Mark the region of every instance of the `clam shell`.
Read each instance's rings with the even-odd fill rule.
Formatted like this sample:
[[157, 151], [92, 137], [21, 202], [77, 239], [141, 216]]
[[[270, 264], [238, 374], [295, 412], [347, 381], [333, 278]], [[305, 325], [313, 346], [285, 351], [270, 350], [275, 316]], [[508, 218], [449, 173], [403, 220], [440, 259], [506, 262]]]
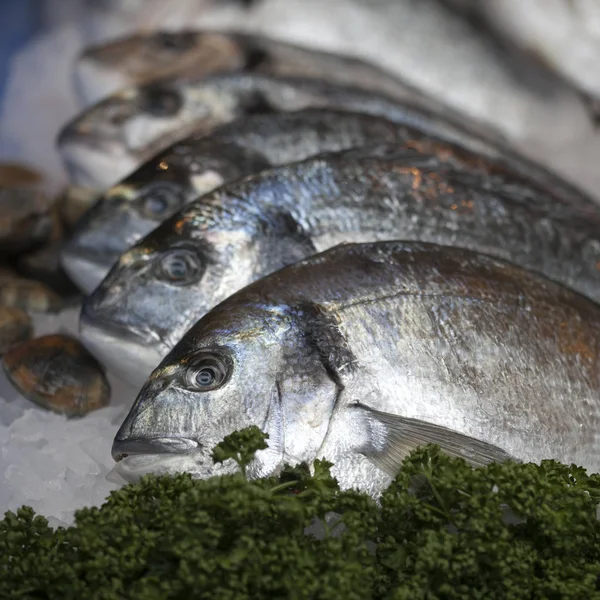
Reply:
[[20, 309], [0, 306], [0, 354], [3, 354], [16, 344], [27, 340], [31, 338], [33, 334], [33, 325], [31, 319], [27, 313]]
[[67, 187], [57, 201], [57, 205], [62, 219], [65, 224], [68, 228], [72, 228], [75, 224], [96, 202], [102, 193], [97, 190], [72, 185]]
[[109, 403], [110, 395], [110, 387], [103, 369], [97, 361], [77, 339], [65, 335], [57, 334], [40, 337], [15, 346], [5, 355], [3, 361], [4, 369], [10, 381], [24, 397], [44, 408], [71, 417], [80, 417], [94, 410], [100, 409]]
[[43, 284], [37, 281], [20, 277], [8, 276], [0, 276], [0, 306], [18, 308], [29, 311], [36, 312], [58, 312], [63, 306], [63, 302], [60, 296], [55, 292]]
[[0, 163], [0, 253], [9, 254], [19, 253], [48, 239], [52, 233], [53, 221], [50, 212], [51, 204], [48, 197], [41, 189], [43, 178], [39, 173], [25, 166], [8, 163]]

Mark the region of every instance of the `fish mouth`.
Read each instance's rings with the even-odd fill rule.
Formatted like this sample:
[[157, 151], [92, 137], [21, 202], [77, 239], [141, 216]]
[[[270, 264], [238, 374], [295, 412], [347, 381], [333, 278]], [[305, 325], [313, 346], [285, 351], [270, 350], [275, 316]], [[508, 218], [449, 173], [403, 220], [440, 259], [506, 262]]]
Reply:
[[89, 307], [89, 300], [85, 300], [82, 307], [79, 323], [80, 338], [85, 347], [109, 369], [124, 380], [141, 389], [153, 370], [157, 367], [169, 350], [162, 338], [155, 331], [146, 331], [130, 326], [123, 326], [104, 318]]
[[[79, 247], [71, 248], [68, 243], [61, 252], [60, 259], [61, 265], [69, 277], [85, 295], [89, 295], [96, 289], [109, 273], [112, 265], [105, 262], [98, 261], [98, 257], [99, 253]], [[118, 256], [114, 261], [118, 260]]]
[[198, 441], [191, 438], [167, 437], [152, 437], [150, 438], [115, 439], [111, 449], [111, 454], [114, 461], [119, 462], [128, 456], [135, 455], [179, 454], [185, 454], [203, 447]]
[[119, 138], [108, 139], [107, 135], [86, 133], [64, 130], [59, 137], [58, 146], [59, 154], [73, 184], [102, 191], [110, 187], [138, 166], [138, 161], [131, 155], [125, 141]]
[[153, 331], [141, 329], [131, 325], [121, 325], [103, 317], [95, 312], [90, 306], [90, 302], [86, 299], [82, 306], [80, 317], [80, 328], [87, 330], [100, 330], [115, 339], [137, 343], [142, 345], [155, 344], [165, 344], [159, 334]]

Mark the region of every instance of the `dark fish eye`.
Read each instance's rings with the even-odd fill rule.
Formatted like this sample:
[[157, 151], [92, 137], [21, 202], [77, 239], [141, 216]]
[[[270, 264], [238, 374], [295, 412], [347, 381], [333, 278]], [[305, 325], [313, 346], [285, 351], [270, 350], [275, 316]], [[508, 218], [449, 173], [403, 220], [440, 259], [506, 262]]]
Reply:
[[142, 201], [142, 211], [147, 218], [162, 220], [175, 213], [183, 204], [183, 196], [181, 192], [177, 187], [169, 185], [156, 185], [151, 187], [143, 194]]
[[147, 87], [141, 97], [140, 104], [141, 110], [158, 117], [166, 117], [175, 115], [181, 109], [183, 102], [181, 95], [176, 90], [158, 87]]
[[188, 33], [177, 33], [164, 32], [156, 34], [156, 41], [158, 46], [162, 49], [177, 52], [184, 52], [190, 49], [194, 45], [195, 39], [194, 34]]
[[158, 277], [171, 283], [177, 285], [189, 285], [199, 280], [203, 273], [202, 263], [198, 255], [195, 251], [188, 249], [175, 249], [164, 254], [158, 263]]
[[216, 389], [222, 386], [228, 379], [231, 369], [231, 362], [213, 353], [203, 352], [190, 363], [186, 372], [186, 386], [197, 391], [208, 391]]

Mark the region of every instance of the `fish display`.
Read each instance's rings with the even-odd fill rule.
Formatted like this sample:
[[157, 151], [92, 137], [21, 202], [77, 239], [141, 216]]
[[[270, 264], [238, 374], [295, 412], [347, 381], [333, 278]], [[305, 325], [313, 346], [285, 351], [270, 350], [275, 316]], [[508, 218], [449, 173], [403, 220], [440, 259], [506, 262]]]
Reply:
[[482, 252], [538, 272], [597, 301], [600, 297], [600, 207], [592, 203], [568, 201], [550, 194], [492, 164], [473, 161], [472, 155], [433, 153], [412, 148], [384, 145], [329, 154], [265, 171], [220, 188], [185, 207], [124, 253], [100, 286], [83, 303], [79, 327], [82, 341], [101, 361], [125, 379], [141, 386], [153, 369], [197, 319], [238, 289], [273, 271], [342, 242], [365, 242], [394, 239], [429, 242]]
[[220, 73], [238, 72], [285, 76], [299, 76], [321, 78], [342, 84], [355, 86], [394, 97], [398, 100], [417, 101], [421, 105], [438, 110], [450, 110], [444, 105], [377, 66], [356, 58], [329, 53], [246, 33], [188, 29], [176, 31], [157, 31], [143, 32], [87, 47], [79, 56], [74, 69], [75, 85], [81, 99], [86, 105], [90, 105], [126, 87], [150, 83], [165, 78], [201, 78]]
[[[309, 109], [290, 113], [255, 115], [242, 118], [219, 128], [209, 135], [186, 138], [154, 157], [129, 176], [108, 190], [79, 224], [62, 250], [62, 264], [71, 278], [85, 294], [89, 294], [97, 287], [124, 251], [189, 202], [223, 184], [270, 167], [298, 161], [320, 153], [376, 144], [396, 143], [451, 156], [457, 149], [444, 142], [407, 125], [393, 123], [380, 117], [343, 111]], [[582, 193], [552, 174], [535, 165], [506, 157], [488, 159], [511, 172], [531, 179], [532, 183], [541, 186], [545, 193], [560, 195], [567, 201], [592, 203]], [[484, 162], [478, 155], [472, 155], [473, 163]]]
[[45, 336], [24, 342], [12, 348], [3, 358], [4, 369], [9, 379], [24, 396], [33, 402], [49, 410], [63, 414], [69, 417], [81, 417], [89, 412], [107, 406], [110, 396], [110, 385], [102, 368], [95, 359], [81, 344], [77, 339], [61, 334]]
[[537, 462], [550, 457], [568, 464], [573, 462], [596, 472], [600, 469], [598, 429], [600, 424], [600, 306], [542, 277], [496, 259], [461, 249], [425, 243], [390, 242], [366, 244], [343, 244], [265, 277], [228, 298], [193, 326], [150, 376], [114, 439], [112, 452], [120, 474], [132, 481], [144, 473], [185, 470], [202, 479], [215, 472], [209, 449], [226, 435], [253, 424], [269, 434], [269, 448], [259, 451], [249, 471], [253, 477], [274, 474], [285, 464], [324, 458], [335, 463], [332, 472], [343, 488], [355, 487], [376, 496], [388, 485], [409, 452], [425, 442], [437, 443], [444, 451], [476, 465], [508, 459]]
[[440, 138], [460, 144], [484, 155], [513, 154], [502, 137], [480, 127], [431, 112], [419, 106], [401, 102], [354, 87], [343, 86], [324, 80], [287, 77], [274, 77], [242, 73], [231, 75], [219, 75], [206, 79], [184, 79], [162, 80], [146, 85], [125, 88], [83, 112], [63, 128], [57, 140], [57, 146], [72, 183], [79, 186], [100, 189], [108, 188], [131, 173], [143, 163], [172, 144], [189, 136], [207, 134], [217, 127], [240, 117], [251, 114], [295, 111], [308, 108], [331, 108], [381, 116], [397, 123], [412, 126]]
[[[429, 442], [475, 466], [508, 459], [537, 462], [550, 458], [600, 472], [600, 197], [593, 165], [598, 141], [585, 102], [599, 115], [592, 10], [581, 0], [553, 0], [550, 9], [535, 0], [525, 7], [503, 0], [485, 6], [472, 0], [387, 0], [333, 3], [262, 0], [243, 13], [229, 5], [189, 9], [199, 18], [185, 24], [163, 4], [146, 26], [130, 17], [114, 26], [119, 38], [96, 37], [88, 48], [73, 28], [20, 52], [6, 92], [11, 105], [33, 98], [2, 125], [2, 152], [40, 167], [0, 161], [0, 405], [7, 461], [0, 497], [40, 503], [37, 482], [51, 478], [65, 498], [102, 497], [111, 440], [116, 473], [132, 483], [147, 473], [189, 472], [198, 479], [236, 471], [234, 460], [215, 465], [210, 450], [227, 435], [254, 424], [268, 434], [268, 445], [247, 469], [251, 478], [277, 474], [284, 464], [327, 459], [342, 488], [357, 488], [378, 498], [413, 449]], [[72, 69], [75, 90], [66, 91], [63, 68], [55, 64], [57, 95], [19, 72], [48, 73], [43, 48], [59, 49], [72, 58], [83, 48]], [[36, 128], [34, 109], [71, 118], [57, 135], [62, 116]], [[86, 417], [84, 426], [69, 421], [69, 435], [59, 435], [66, 418]], [[62, 522], [63, 501], [43, 501]], [[17, 461], [23, 447], [23, 465], [42, 470], [31, 480]], [[69, 462], [84, 452], [95, 466]], [[57, 156], [47, 155], [47, 136], [55, 140]], [[59, 477], [41, 472], [56, 461]], [[552, 25], [559, 4], [565, 18]], [[73, 91], [85, 107], [78, 115]], [[77, 336], [67, 333], [79, 316]]]

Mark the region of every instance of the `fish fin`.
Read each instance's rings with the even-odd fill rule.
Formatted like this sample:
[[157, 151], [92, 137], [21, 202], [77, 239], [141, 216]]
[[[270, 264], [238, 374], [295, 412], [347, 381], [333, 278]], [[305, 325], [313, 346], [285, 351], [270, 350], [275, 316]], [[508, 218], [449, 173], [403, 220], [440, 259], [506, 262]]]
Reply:
[[304, 302], [293, 307], [297, 314], [302, 320], [304, 325], [303, 330], [307, 344], [316, 351], [330, 378], [335, 382], [340, 390], [345, 387], [342, 381], [343, 376], [352, 373], [357, 368], [357, 360], [340, 328], [334, 312], [328, 311], [323, 305], [312, 302]]
[[[355, 407], [363, 409], [373, 426], [373, 438], [383, 437], [382, 443], [377, 445], [382, 450], [362, 452], [386, 473], [395, 476], [399, 471], [401, 464], [411, 451], [420, 446], [430, 443], [436, 444], [447, 454], [452, 457], [462, 458], [475, 467], [483, 466], [492, 462], [502, 462], [513, 458], [509, 454], [500, 448], [493, 445], [454, 431], [448, 428], [416, 419], [404, 417], [375, 410], [357, 403]], [[380, 431], [383, 425], [384, 432]]]

